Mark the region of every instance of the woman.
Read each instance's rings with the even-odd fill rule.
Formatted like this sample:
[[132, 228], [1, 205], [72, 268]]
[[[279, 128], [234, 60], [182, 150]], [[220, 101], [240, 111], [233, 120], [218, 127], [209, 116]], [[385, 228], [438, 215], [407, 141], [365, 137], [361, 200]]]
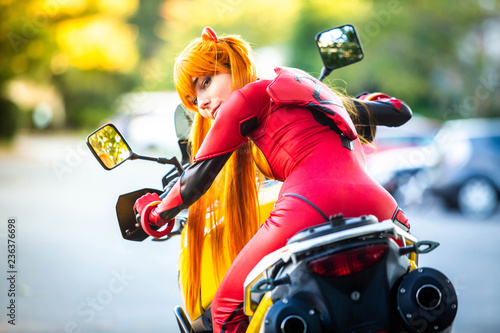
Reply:
[[[381, 94], [363, 96], [364, 102], [341, 99], [324, 85], [302, 71], [287, 68], [277, 69], [277, 78], [273, 80], [257, 80], [248, 44], [237, 36], [218, 37], [208, 26], [199, 38], [193, 41], [177, 58], [174, 73], [174, 82], [184, 105], [197, 113], [192, 134], [193, 162], [163, 199], [151, 193], [139, 199], [134, 207], [144, 221], [159, 226], [174, 218], [180, 211], [192, 205], [189, 214], [189, 233], [192, 286], [186, 304], [189, 311], [198, 300], [200, 247], [203, 245], [207, 208], [215, 208], [224, 219], [212, 215], [212, 225], [220, 224], [224, 233], [232, 238], [230, 242], [224, 242], [225, 235], [211, 236], [212, 248], [219, 249], [229, 246], [234, 260], [221, 283], [211, 305], [214, 332], [243, 332], [248, 322], [242, 310], [244, 280], [251, 269], [267, 254], [285, 245], [287, 240], [301, 229], [325, 222], [317, 207], [327, 216], [342, 213], [346, 218], [373, 213], [379, 220], [394, 219], [406, 224], [406, 219], [389, 193], [373, 180], [367, 173], [362, 145], [349, 114], [360, 113], [364, 125], [368, 124], [368, 110], [376, 124], [401, 125], [411, 117], [411, 111], [404, 103]], [[267, 162], [267, 174], [284, 183], [271, 215], [258, 230], [256, 179], [251, 143], [258, 148]]]

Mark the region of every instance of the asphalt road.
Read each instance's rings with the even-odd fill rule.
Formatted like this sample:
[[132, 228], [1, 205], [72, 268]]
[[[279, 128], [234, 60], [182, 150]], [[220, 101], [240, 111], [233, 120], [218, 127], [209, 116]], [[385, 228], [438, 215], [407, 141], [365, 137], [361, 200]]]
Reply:
[[[179, 238], [161, 243], [147, 241], [139, 243], [122, 240], [115, 218], [114, 206], [118, 195], [141, 188], [160, 186], [160, 179], [166, 170], [165, 166], [139, 161], [128, 162], [114, 171], [104, 171], [85, 148], [83, 135], [25, 136], [19, 138], [13, 148], [0, 147], [0, 283], [0, 332], [177, 332], [177, 326], [171, 309], [181, 302], [176, 269]], [[429, 199], [423, 206], [406, 209], [415, 237], [439, 241], [442, 245], [433, 252], [421, 257], [421, 266], [438, 268], [450, 278], [459, 295], [459, 308], [453, 332], [500, 332], [500, 275], [498, 239], [500, 235], [500, 213], [487, 220], [469, 220], [456, 213], [446, 211], [437, 203]], [[15, 247], [8, 247], [8, 236], [14, 234]], [[11, 269], [8, 254], [15, 255], [15, 264]], [[13, 326], [11, 304], [15, 305]], [[9, 290], [14, 290], [15, 296], [9, 296]]]

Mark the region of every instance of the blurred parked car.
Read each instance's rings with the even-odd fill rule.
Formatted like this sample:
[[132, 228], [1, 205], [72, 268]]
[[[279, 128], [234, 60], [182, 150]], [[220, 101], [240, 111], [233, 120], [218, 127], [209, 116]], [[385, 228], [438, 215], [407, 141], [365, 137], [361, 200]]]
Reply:
[[125, 137], [133, 150], [139, 154], [167, 157], [177, 156], [180, 161], [182, 155], [178, 143], [174, 119], [174, 114], [176, 109], [181, 102], [178, 94], [175, 92], [148, 92], [128, 93], [121, 96], [117, 100], [114, 108], [116, 112], [113, 122]]
[[434, 140], [440, 152], [440, 162], [433, 171], [435, 180], [430, 188], [433, 193], [442, 198], [452, 207], [458, 207], [464, 215], [478, 217], [487, 217], [494, 213], [498, 205], [500, 189], [500, 119], [465, 119], [446, 122], [443, 127], [436, 136]]
[[415, 114], [410, 121], [399, 127], [377, 127], [374, 143], [374, 148], [366, 147], [367, 165], [369, 171], [373, 178], [391, 193], [402, 208], [422, 203], [422, 196], [430, 182], [427, 170], [438, 162], [438, 152], [433, 144], [433, 138], [440, 127], [439, 123]]

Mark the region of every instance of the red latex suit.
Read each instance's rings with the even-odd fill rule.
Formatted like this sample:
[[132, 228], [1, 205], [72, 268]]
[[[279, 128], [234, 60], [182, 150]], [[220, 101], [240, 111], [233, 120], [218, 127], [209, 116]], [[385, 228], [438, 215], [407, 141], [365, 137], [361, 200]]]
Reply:
[[[319, 212], [303, 200], [295, 196], [282, 196], [286, 194], [300, 195], [310, 201], [328, 216], [341, 213], [346, 217], [355, 217], [365, 214], [373, 214], [380, 220], [393, 219], [397, 215], [400, 222], [406, 223], [403, 214], [397, 214], [397, 204], [390, 194], [367, 174], [364, 152], [351, 120], [337, 97], [325, 86], [303, 72], [291, 69], [290, 75], [278, 84], [276, 80], [262, 80], [249, 84], [233, 93], [220, 109], [211, 129], [191, 165], [158, 207], [161, 218], [168, 220], [197, 200], [208, 188], [233, 151], [250, 139], [264, 154], [276, 179], [284, 182], [273, 210], [258, 232], [240, 253], [228, 271], [215, 296], [211, 306], [213, 318], [214, 332], [235, 332], [244, 328], [247, 320], [242, 310], [243, 296], [243, 283], [250, 270], [266, 255], [285, 245], [288, 239], [300, 230], [326, 221]], [[386, 98], [378, 101], [366, 101], [369, 110], [380, 124], [396, 126], [406, 122], [411, 116], [410, 109], [398, 100]], [[289, 84], [295, 88], [282, 90]]]

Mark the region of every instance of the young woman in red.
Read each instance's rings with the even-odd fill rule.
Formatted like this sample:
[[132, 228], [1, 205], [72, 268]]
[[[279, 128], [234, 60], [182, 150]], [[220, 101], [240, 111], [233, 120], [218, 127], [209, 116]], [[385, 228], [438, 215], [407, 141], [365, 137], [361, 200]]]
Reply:
[[[326, 86], [303, 71], [289, 68], [278, 68], [276, 78], [271, 80], [257, 80], [248, 44], [236, 36], [217, 37], [211, 28], [205, 28], [201, 38], [195, 40], [181, 53], [176, 62], [174, 77], [177, 90], [184, 104], [197, 114], [192, 134], [193, 162], [163, 199], [150, 193], [136, 201], [135, 209], [146, 223], [162, 225], [190, 206], [188, 240], [193, 248], [199, 248], [205, 235], [207, 208], [217, 208], [223, 218], [213, 218], [213, 224], [223, 226], [222, 231], [231, 237], [212, 237], [211, 241], [216, 249], [229, 248], [234, 260], [219, 287], [211, 306], [214, 332], [243, 332], [249, 321], [243, 313], [243, 283], [250, 270], [267, 254], [285, 245], [288, 239], [301, 229], [325, 222], [330, 215], [341, 214], [345, 217], [355, 217], [366, 214], [375, 215], [380, 221], [390, 219], [406, 224], [406, 219], [390, 194], [368, 175], [361, 141], [354, 125], [401, 125], [411, 117], [411, 110], [400, 101], [382, 94], [374, 94], [356, 99], [341, 98]], [[253, 157], [256, 150], [265, 157], [267, 174], [283, 183], [280, 194], [270, 215], [262, 226], [258, 228], [255, 163]], [[193, 286], [186, 303], [188, 310], [198, 301], [199, 285], [199, 249], [191, 251]]]

